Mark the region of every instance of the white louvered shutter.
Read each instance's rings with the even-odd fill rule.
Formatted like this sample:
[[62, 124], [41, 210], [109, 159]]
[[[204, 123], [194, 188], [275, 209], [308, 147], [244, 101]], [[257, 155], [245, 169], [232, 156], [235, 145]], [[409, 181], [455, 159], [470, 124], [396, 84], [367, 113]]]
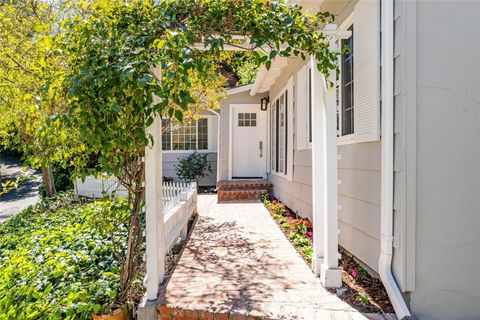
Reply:
[[380, 2], [377, 0], [361, 0], [355, 5], [353, 31], [354, 63], [354, 126], [355, 142], [363, 142], [379, 140], [380, 136]]
[[297, 73], [296, 80], [296, 144], [297, 150], [304, 150], [308, 148], [308, 90], [307, 86], [308, 82], [308, 66], [304, 65]]

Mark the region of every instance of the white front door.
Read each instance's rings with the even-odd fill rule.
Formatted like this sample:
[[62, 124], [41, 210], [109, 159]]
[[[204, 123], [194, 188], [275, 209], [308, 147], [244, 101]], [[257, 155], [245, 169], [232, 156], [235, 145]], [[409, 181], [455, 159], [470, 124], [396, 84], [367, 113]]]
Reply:
[[231, 108], [232, 115], [231, 119], [232, 131], [232, 179], [253, 178], [266, 178], [266, 161], [267, 157], [266, 150], [266, 112], [260, 110], [260, 105], [236, 105]]

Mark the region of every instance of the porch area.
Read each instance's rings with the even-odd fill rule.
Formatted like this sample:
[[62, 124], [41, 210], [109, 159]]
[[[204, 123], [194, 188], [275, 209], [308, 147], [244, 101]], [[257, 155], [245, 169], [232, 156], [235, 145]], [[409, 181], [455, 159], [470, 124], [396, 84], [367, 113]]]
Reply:
[[369, 319], [336, 296], [328, 292], [287, 239], [261, 203], [217, 203], [216, 195], [198, 195], [198, 210], [199, 216], [186, 246], [176, 267], [160, 293], [158, 304], [160, 319], [344, 319]]

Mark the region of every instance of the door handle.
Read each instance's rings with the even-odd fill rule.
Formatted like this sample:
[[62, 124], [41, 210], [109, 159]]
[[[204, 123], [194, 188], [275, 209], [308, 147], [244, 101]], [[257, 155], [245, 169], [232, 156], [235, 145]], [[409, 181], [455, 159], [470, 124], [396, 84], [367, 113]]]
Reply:
[[263, 141], [259, 141], [260, 156], [261, 157], [263, 157]]

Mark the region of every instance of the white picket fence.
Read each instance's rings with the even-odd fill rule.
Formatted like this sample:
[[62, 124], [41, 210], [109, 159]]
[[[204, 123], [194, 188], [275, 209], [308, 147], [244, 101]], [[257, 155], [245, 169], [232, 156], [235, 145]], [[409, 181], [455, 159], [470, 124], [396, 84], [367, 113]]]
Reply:
[[[179, 238], [185, 239], [188, 231], [188, 222], [193, 214], [197, 212], [197, 196], [196, 183], [163, 182], [163, 209], [165, 229], [166, 252], [170, 251], [171, 248]], [[115, 177], [99, 176], [101, 177], [87, 176], [85, 180], [77, 179], [74, 184], [76, 196], [98, 199], [102, 198], [106, 195], [112, 195], [127, 196], [127, 191], [119, 182]]]
[[[91, 176], [87, 176], [84, 181], [77, 179], [74, 184], [75, 194], [78, 198], [78, 196], [96, 199], [100, 199], [107, 195], [127, 196], [127, 191], [119, 182], [115, 177], [102, 176], [98, 177]], [[164, 213], [167, 213], [181, 202], [181, 196], [182, 192], [190, 193], [192, 189], [196, 189], [196, 183], [163, 182], [163, 209]]]
[[103, 176], [103, 175], [98, 177], [92, 176], [87, 176], [83, 182], [80, 178], [76, 180], [74, 185], [75, 191], [74, 191], [76, 196], [89, 197], [87, 198], [99, 199], [103, 198], [105, 194], [112, 195], [127, 196], [127, 191], [119, 182], [115, 177]]
[[191, 183], [187, 184], [183, 183], [163, 183], [163, 204], [165, 233], [165, 252], [169, 252], [172, 247], [179, 238], [185, 241], [188, 231], [188, 222], [193, 214], [197, 212], [197, 192], [195, 183]]

